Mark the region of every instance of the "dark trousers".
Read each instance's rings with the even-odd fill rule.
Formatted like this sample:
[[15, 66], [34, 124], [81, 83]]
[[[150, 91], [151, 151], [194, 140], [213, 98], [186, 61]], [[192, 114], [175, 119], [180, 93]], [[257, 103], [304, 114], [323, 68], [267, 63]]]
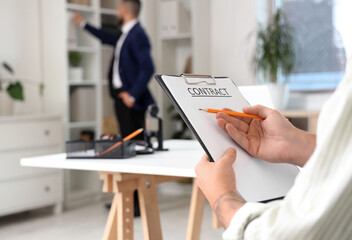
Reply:
[[[115, 102], [115, 111], [118, 122], [120, 127], [120, 131], [121, 135], [123, 138], [127, 136], [135, 131], [140, 128], [143, 128], [145, 124], [145, 111], [142, 112], [134, 110], [134, 109], [126, 107], [127, 106], [123, 103], [122, 99], [116, 97]], [[143, 140], [143, 134], [140, 134], [134, 139], [139, 140]]]
[[[135, 131], [140, 128], [144, 128], [145, 122], [145, 110], [144, 112], [140, 112], [133, 109], [129, 108], [123, 103], [122, 99], [116, 97], [115, 102], [115, 110], [116, 116], [118, 120], [121, 135], [123, 138], [127, 136]], [[138, 194], [136, 190], [134, 193], [134, 215], [136, 216], [140, 216], [140, 210], [138, 200]], [[143, 140], [143, 134], [140, 134], [133, 139], [137, 140]]]

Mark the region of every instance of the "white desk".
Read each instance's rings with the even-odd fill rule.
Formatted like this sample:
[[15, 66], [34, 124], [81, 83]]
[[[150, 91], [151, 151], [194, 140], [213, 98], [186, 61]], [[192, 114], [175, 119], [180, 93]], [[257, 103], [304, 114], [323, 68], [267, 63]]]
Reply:
[[194, 168], [200, 159], [204, 152], [199, 143], [194, 140], [167, 140], [164, 144], [170, 151], [158, 152], [153, 154], [143, 155], [137, 155], [136, 157], [128, 159], [109, 160], [93, 159], [74, 159], [67, 160], [65, 153], [60, 154], [43, 156], [30, 158], [25, 158], [20, 161], [22, 166], [67, 169], [81, 170], [102, 171], [141, 174], [158, 175], [184, 177], [189, 177], [194, 178], [195, 176]]
[[[103, 239], [133, 240], [133, 190], [138, 190], [143, 228], [145, 239], [157, 240], [162, 239], [156, 189], [156, 184], [169, 181], [173, 181], [182, 178], [195, 178], [194, 168], [204, 153], [198, 141], [178, 140], [165, 141], [165, 146], [170, 151], [163, 152], [159, 152], [149, 155], [138, 155], [133, 158], [125, 160], [106, 160], [94, 159], [66, 160], [66, 154], [51, 155], [21, 159], [21, 166], [66, 169], [87, 170], [100, 172], [100, 178], [104, 181], [103, 188], [103, 192], [114, 192], [115, 196], [111, 207], [104, 234]], [[187, 234], [187, 239], [199, 239], [202, 216], [205, 200], [203, 195], [195, 183], [193, 188], [189, 222]], [[218, 226], [216, 220], [213, 226]]]

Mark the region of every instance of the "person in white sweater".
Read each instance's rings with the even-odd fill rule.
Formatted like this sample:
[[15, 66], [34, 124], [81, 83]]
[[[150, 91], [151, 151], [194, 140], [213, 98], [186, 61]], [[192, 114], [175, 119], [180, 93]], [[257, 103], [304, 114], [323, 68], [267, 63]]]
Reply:
[[205, 195], [219, 220], [226, 229], [222, 236], [224, 240], [244, 239], [249, 240], [306, 240], [313, 239], [322, 240], [326, 239], [337, 240], [352, 239], [352, 60], [347, 65], [344, 78], [332, 96], [325, 104], [320, 113], [317, 132], [316, 136], [298, 129], [293, 126], [277, 111], [259, 105], [242, 109], [246, 113], [257, 115], [265, 120], [253, 120], [231, 117], [223, 113], [216, 114], [218, 125], [244, 149], [253, 156], [269, 162], [280, 163], [289, 163], [303, 167], [296, 179], [294, 184], [284, 199], [265, 204], [245, 201], [237, 192], [235, 173], [232, 167], [236, 158], [236, 149], [229, 149], [220, 160], [213, 164], [205, 154], [196, 167], [197, 179], [197, 184]]

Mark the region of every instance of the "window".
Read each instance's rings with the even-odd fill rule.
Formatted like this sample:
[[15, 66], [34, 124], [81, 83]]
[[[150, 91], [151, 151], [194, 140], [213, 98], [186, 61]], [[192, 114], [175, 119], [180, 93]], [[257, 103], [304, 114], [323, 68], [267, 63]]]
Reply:
[[276, 0], [276, 6], [282, 8], [286, 15], [288, 21], [294, 29], [296, 42], [297, 60], [296, 66], [294, 71], [288, 78], [291, 90], [296, 91], [310, 91], [331, 90], [335, 88], [343, 78], [344, 74], [347, 56], [352, 52], [352, 31], [350, 27], [352, 20], [352, 1], [344, 0]]

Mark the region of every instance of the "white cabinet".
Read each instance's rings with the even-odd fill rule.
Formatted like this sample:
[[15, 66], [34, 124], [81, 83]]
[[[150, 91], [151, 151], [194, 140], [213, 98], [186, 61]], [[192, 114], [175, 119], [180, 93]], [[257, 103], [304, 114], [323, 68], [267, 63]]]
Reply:
[[[179, 75], [179, 74], [184, 73], [185, 68], [189, 59], [194, 57], [193, 52], [193, 31], [192, 27], [193, 15], [194, 10], [190, 3], [188, 8], [187, 5], [188, 1], [178, 0], [156, 0], [156, 17], [155, 22], [157, 26], [156, 39], [157, 54], [155, 60], [158, 73], [163, 74]], [[173, 135], [175, 122], [171, 118], [171, 116], [168, 111], [169, 108], [172, 104], [164, 93], [162, 93], [156, 96], [164, 121], [163, 123], [164, 127], [164, 135], [166, 139], [171, 137]]]
[[41, 155], [58, 153], [63, 151], [62, 142], [63, 144], [63, 127], [61, 117], [55, 116], [18, 116], [14, 117], [0, 117], [0, 216], [33, 209], [46, 206], [55, 205], [57, 210], [61, 209], [63, 197], [63, 186], [62, 171], [53, 169], [28, 168], [20, 166], [20, 159], [22, 158]]
[[160, 10], [160, 33], [162, 37], [176, 37], [182, 34], [190, 34], [190, 12], [185, 9], [183, 2], [177, 1], [161, 1]]

